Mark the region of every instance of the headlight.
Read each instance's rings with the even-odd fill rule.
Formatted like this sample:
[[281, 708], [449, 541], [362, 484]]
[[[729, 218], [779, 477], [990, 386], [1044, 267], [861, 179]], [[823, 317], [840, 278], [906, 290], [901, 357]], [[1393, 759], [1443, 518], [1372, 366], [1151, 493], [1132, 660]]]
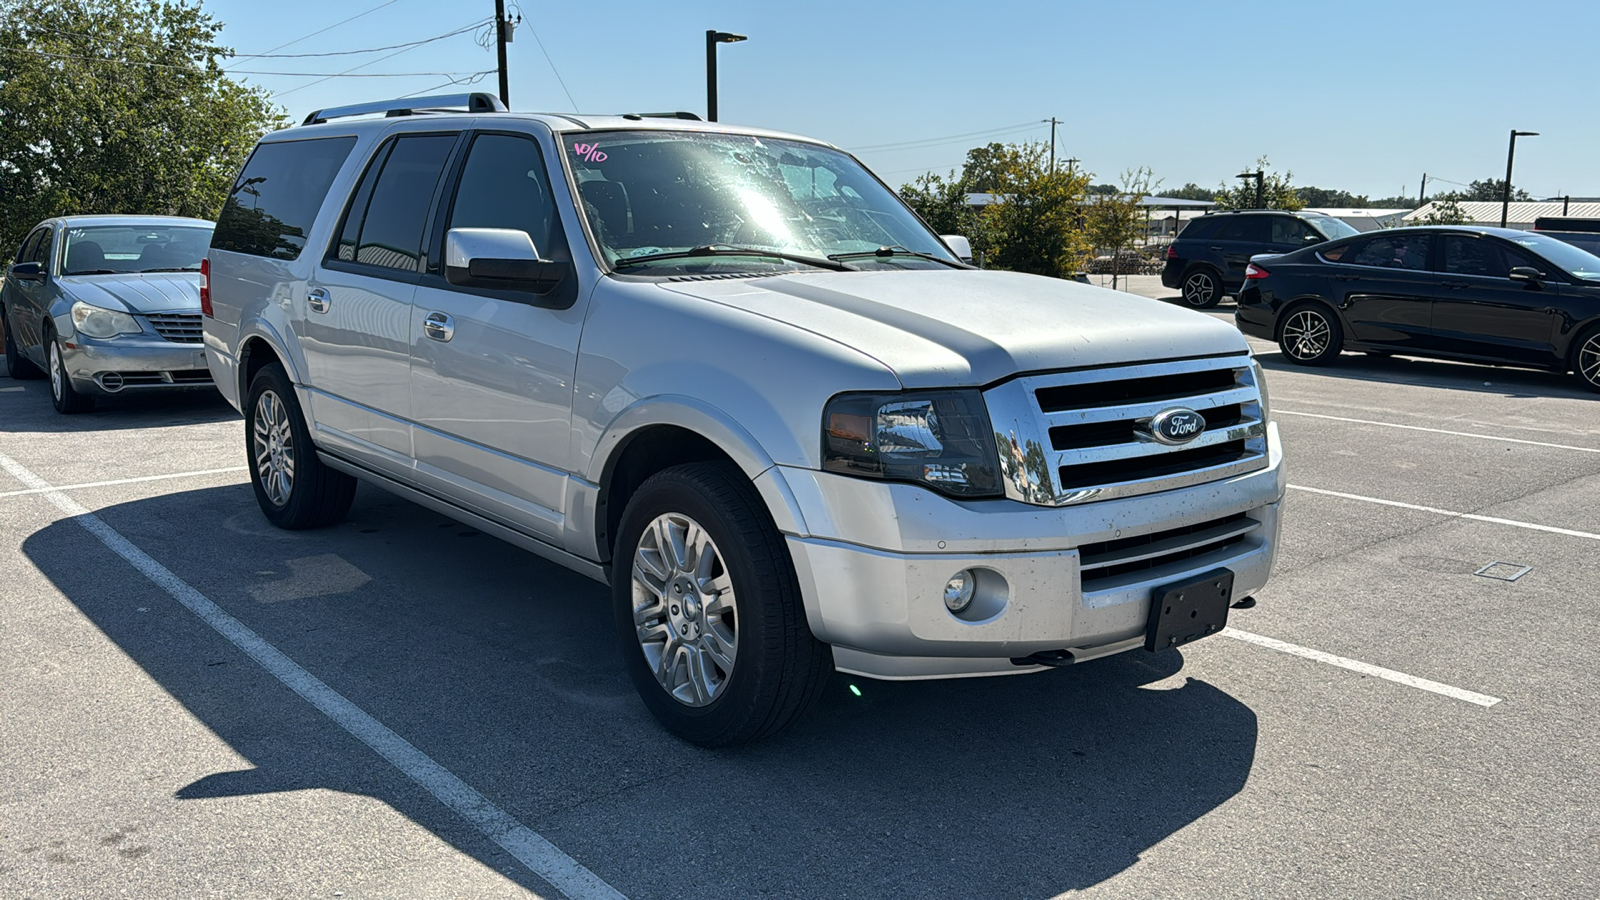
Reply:
[[137, 334], [143, 331], [139, 321], [127, 313], [103, 309], [78, 301], [71, 306], [71, 316], [75, 331], [88, 337], [104, 339], [115, 337], [122, 334]]
[[1260, 403], [1262, 411], [1262, 421], [1270, 421], [1270, 406], [1267, 386], [1263, 367], [1252, 357], [1251, 364], [1253, 374], [1260, 397]]
[[960, 498], [1002, 497], [995, 446], [986, 406], [977, 389], [876, 394], [842, 394], [829, 401], [823, 415], [823, 470], [837, 473], [922, 484], [940, 492]]

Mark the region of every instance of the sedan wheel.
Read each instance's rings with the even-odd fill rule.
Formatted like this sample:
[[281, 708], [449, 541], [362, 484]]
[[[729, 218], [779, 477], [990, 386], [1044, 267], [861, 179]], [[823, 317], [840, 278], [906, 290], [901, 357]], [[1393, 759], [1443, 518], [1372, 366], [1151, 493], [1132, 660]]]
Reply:
[[1280, 329], [1279, 345], [1284, 357], [1297, 364], [1312, 366], [1327, 364], [1337, 357], [1342, 347], [1342, 330], [1338, 320], [1321, 308], [1314, 306], [1302, 306], [1289, 310]]
[[69, 376], [65, 371], [59, 341], [52, 336], [47, 339], [48, 371], [53, 405], [60, 414], [75, 414], [91, 410], [94, 405], [94, 398], [79, 392], [75, 389]]
[[1575, 356], [1575, 373], [1584, 386], [1596, 392], [1600, 392], [1600, 329], [1591, 332], [1579, 346]]
[[1204, 270], [1199, 270], [1191, 273], [1185, 278], [1182, 291], [1185, 302], [1194, 309], [1205, 309], [1215, 307], [1222, 297], [1220, 284], [1211, 272]]

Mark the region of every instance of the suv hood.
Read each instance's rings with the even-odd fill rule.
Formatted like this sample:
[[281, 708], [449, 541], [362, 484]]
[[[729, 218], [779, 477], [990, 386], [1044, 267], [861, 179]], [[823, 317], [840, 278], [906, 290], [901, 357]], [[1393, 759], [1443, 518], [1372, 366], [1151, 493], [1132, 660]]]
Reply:
[[136, 274], [80, 276], [61, 277], [58, 282], [72, 298], [100, 308], [140, 313], [167, 311], [200, 311], [199, 292], [200, 276], [198, 272], [171, 272]]
[[1006, 272], [970, 270], [798, 274], [748, 280], [663, 283], [663, 289], [738, 308], [835, 339], [884, 363], [907, 388], [985, 385], [1023, 372], [1110, 365], [1199, 356], [1249, 352], [1247, 343], [1236, 327], [1207, 315], [1138, 296], [1059, 279]]

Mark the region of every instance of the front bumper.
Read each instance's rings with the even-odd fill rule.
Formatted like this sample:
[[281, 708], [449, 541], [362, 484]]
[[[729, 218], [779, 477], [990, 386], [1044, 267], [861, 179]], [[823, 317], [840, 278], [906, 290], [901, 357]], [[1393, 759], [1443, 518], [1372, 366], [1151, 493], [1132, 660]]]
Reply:
[[206, 389], [214, 387], [202, 344], [178, 343], [151, 335], [126, 335], [104, 340], [76, 335], [63, 343], [63, 366], [75, 389], [81, 392], [108, 395], [131, 391], [189, 389]]
[[[1009, 500], [958, 503], [916, 486], [879, 483], [802, 469], [779, 469], [803, 516], [803, 534], [786, 534], [813, 633], [833, 647], [837, 669], [874, 678], [907, 679], [1007, 674], [1038, 669], [1010, 662], [1043, 651], [1070, 650], [1078, 661], [1141, 646], [1153, 589], [1222, 566], [1235, 572], [1235, 601], [1266, 585], [1278, 542], [1280, 502], [1285, 488], [1280, 444], [1275, 425], [1269, 427], [1269, 467], [1221, 481], [1162, 493], [1051, 509]], [[1084, 578], [1080, 548], [1200, 528], [1232, 517], [1254, 527], [1242, 537], [1197, 555], [1178, 556], [1148, 568], [1098, 569], [1091, 583]], [[950, 576], [971, 567], [1003, 578], [1003, 597], [976, 616], [959, 617], [945, 609], [942, 590]]]

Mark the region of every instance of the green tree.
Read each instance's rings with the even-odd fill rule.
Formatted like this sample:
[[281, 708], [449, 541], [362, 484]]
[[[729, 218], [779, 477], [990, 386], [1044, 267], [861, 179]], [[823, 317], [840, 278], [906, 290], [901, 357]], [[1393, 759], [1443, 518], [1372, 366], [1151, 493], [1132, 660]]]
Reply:
[[1445, 193], [1434, 198], [1431, 207], [1426, 213], [1410, 224], [1427, 225], [1451, 225], [1466, 224], [1470, 221], [1459, 205], [1462, 196], [1457, 193]]
[[968, 191], [960, 178], [952, 171], [947, 178], [931, 172], [919, 176], [910, 183], [902, 186], [899, 191], [901, 198], [919, 214], [937, 233], [962, 235], [974, 240], [979, 216], [965, 199]]
[[1153, 172], [1148, 167], [1126, 170], [1121, 177], [1121, 187], [1110, 193], [1097, 193], [1087, 208], [1086, 221], [1088, 237], [1094, 247], [1112, 252], [1113, 289], [1116, 289], [1125, 250], [1147, 234], [1147, 217], [1143, 201], [1157, 182], [1153, 180]]
[[996, 142], [969, 150], [963, 166], [961, 180], [967, 191], [992, 193], [999, 190], [998, 186], [1004, 177], [1004, 171], [1011, 158], [1008, 145]]
[[1067, 278], [1081, 269], [1091, 249], [1084, 226], [1084, 204], [1090, 175], [1051, 168], [1047, 146], [1041, 143], [1002, 145], [991, 144], [987, 149], [987, 172], [999, 201], [983, 210], [982, 220], [985, 239], [989, 244], [987, 260], [991, 267]]
[[1255, 170], [1265, 173], [1262, 184], [1261, 199], [1258, 207], [1255, 179], [1240, 179], [1237, 187], [1222, 186], [1217, 190], [1214, 199], [1220, 210], [1257, 208], [1295, 210], [1303, 208], [1305, 204], [1291, 183], [1292, 173], [1287, 171], [1280, 173], [1268, 171], [1270, 163], [1264, 155], [1255, 162]]
[[[1459, 199], [1471, 201], [1503, 201], [1506, 182], [1505, 179], [1494, 179], [1474, 180], [1464, 192], [1460, 193]], [[1510, 200], [1519, 201], [1528, 201], [1533, 199], [1527, 191], [1513, 187]]]
[[1216, 192], [1202, 188], [1190, 181], [1181, 188], [1165, 191], [1165, 196], [1177, 199], [1208, 201], [1214, 200]]
[[215, 216], [244, 157], [263, 132], [286, 124], [264, 91], [233, 81], [219, 65], [231, 52], [216, 43], [221, 24], [190, 0], [18, 0], [0, 6], [0, 247], [14, 247], [32, 224], [55, 215], [104, 213]]
[[1353, 194], [1343, 190], [1312, 187], [1300, 187], [1294, 188], [1304, 207], [1323, 208], [1363, 208], [1371, 205], [1370, 199], [1365, 195]]

